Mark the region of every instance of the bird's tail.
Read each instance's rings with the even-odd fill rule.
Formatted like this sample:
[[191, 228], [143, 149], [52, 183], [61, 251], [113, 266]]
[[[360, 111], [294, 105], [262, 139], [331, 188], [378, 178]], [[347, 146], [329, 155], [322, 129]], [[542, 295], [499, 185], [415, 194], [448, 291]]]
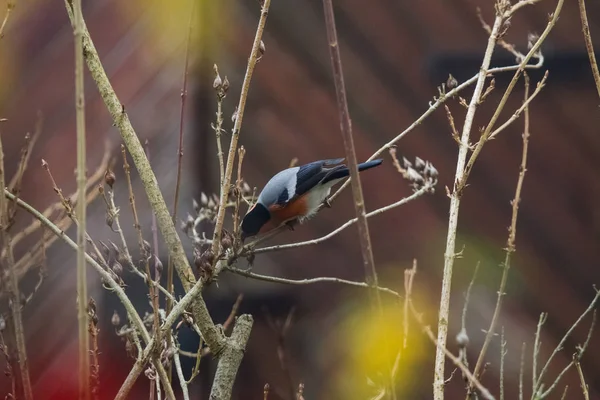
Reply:
[[[323, 179], [322, 183], [326, 183], [335, 180], [343, 178], [349, 176], [349, 171], [348, 167], [344, 166], [340, 166], [334, 170]], [[363, 171], [381, 165], [384, 159], [376, 159], [369, 161], [365, 162], [358, 165], [358, 170]]]

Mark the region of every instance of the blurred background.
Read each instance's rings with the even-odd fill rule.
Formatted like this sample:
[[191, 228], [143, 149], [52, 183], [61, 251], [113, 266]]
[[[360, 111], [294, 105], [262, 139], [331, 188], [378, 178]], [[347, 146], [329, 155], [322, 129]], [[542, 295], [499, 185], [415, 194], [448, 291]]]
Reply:
[[[555, 28], [542, 47], [546, 62], [542, 70], [530, 73], [533, 85], [549, 69], [548, 85], [531, 105], [531, 135], [529, 161], [518, 222], [516, 246], [499, 326], [505, 328], [507, 344], [505, 375], [507, 398], [516, 397], [522, 344], [526, 342], [526, 396], [530, 391], [533, 339], [540, 312], [550, 313], [542, 331], [540, 356], [542, 365], [569, 327], [587, 307], [600, 280], [600, 207], [600, 110], [582, 35], [577, 2], [567, 1]], [[381, 349], [401, 345], [402, 309], [385, 295], [385, 319], [372, 315], [366, 290], [327, 284], [295, 287], [259, 282], [224, 273], [205, 293], [214, 320], [223, 323], [239, 293], [245, 294], [239, 312], [254, 315], [255, 323], [233, 392], [236, 399], [262, 399], [265, 382], [271, 385], [270, 399], [290, 399], [292, 388], [303, 382], [305, 399], [368, 399], [378, 395], [379, 367], [396, 356]], [[460, 83], [477, 73], [488, 38], [477, 17], [478, 7], [487, 23], [493, 23], [493, 2], [473, 0], [434, 2], [335, 0], [334, 5], [358, 158], [365, 159], [418, 118], [451, 73]], [[254, 74], [239, 143], [247, 149], [244, 165], [244, 179], [260, 190], [269, 177], [297, 158], [299, 163], [344, 156], [320, 1], [273, 0], [263, 40], [267, 49]], [[40, 161], [44, 157], [65, 194], [75, 191], [75, 139], [73, 34], [62, 1], [17, 2], [0, 41], [0, 117], [9, 120], [0, 124], [8, 177], [16, 171], [25, 132], [34, 132], [38, 111], [43, 115], [42, 130], [24, 179], [22, 198], [42, 210], [57, 199]], [[141, 140], [148, 140], [152, 163], [168, 205], [173, 202], [186, 37], [191, 10], [191, 1], [83, 1], [84, 17], [108, 75]], [[481, 263], [468, 310], [469, 362], [474, 363], [494, 309], [521, 155], [522, 118], [485, 147], [469, 181], [460, 210], [458, 248], [465, 251], [455, 265], [448, 347], [455, 353], [464, 295], [477, 262]], [[185, 111], [185, 146], [180, 218], [192, 211], [192, 199], [218, 190], [218, 164], [213, 130], [216, 105], [212, 67], [215, 62], [232, 83], [224, 104], [226, 130], [230, 128], [260, 11], [258, 0], [198, 1], [194, 8], [188, 95]], [[381, 284], [402, 292], [404, 271], [417, 258], [416, 302], [427, 324], [436, 325], [449, 203], [444, 187], [452, 187], [457, 151], [442, 108], [398, 143], [398, 153], [410, 160], [417, 156], [432, 162], [441, 174], [437, 192], [369, 220], [375, 258]], [[74, 252], [59, 242], [48, 250], [44, 282], [23, 311], [35, 398], [66, 399], [77, 397], [77, 344]], [[254, 272], [297, 279], [324, 275], [363, 281], [364, 275], [356, 228], [351, 228], [320, 245], [256, 256]], [[106, 144], [116, 159], [116, 195], [130, 242], [135, 243], [119, 152], [120, 140], [91, 77], [85, 72], [89, 174], [99, 168]], [[116, 298], [102, 289], [95, 273], [89, 270], [90, 294], [99, 303], [101, 398], [113, 397], [133, 363], [110, 322], [114, 310], [126, 317]], [[430, 399], [435, 349], [412, 323], [408, 351], [403, 354], [396, 384], [400, 399]], [[412, 193], [386, 156], [384, 166], [361, 175], [368, 210], [384, 206]], [[308, 223], [273, 240], [282, 243], [324, 236], [354, 215], [350, 190]], [[545, 0], [513, 16], [506, 40], [526, 52], [528, 33], [542, 33], [556, 2]], [[582, 362], [592, 399], [600, 395], [600, 335], [595, 332]], [[551, 383], [587, 335], [589, 318], [575, 330], [545, 376]], [[90, 204], [88, 225], [93, 239], [117, 240], [106, 224], [103, 201]], [[478, 111], [474, 129], [487, 123], [512, 75], [497, 75], [496, 88]], [[497, 394], [500, 362], [500, 339], [493, 340], [482, 382]], [[208, 357], [203, 363], [200, 376], [191, 388], [193, 398], [207, 398], [216, 363]], [[127, 288], [141, 310], [149, 310], [144, 284], [126, 273]], [[593, 41], [600, 43], [600, 2], [588, 1], [587, 8]], [[570, 386], [567, 398], [581, 398], [577, 374], [573, 371], [564, 377], [554, 395], [558, 399], [565, 384]], [[143, 192], [135, 177], [142, 227], [150, 239], [150, 214]], [[524, 93], [519, 83], [501, 117], [502, 122], [520, 106]], [[457, 372], [447, 386], [448, 399], [464, 397], [464, 383]], [[21, 288], [31, 293], [41, 264], [35, 264], [23, 273]], [[448, 102], [460, 130], [466, 110], [454, 99]], [[181, 348], [194, 352], [198, 341], [184, 329], [181, 334]], [[498, 47], [493, 66], [514, 64], [514, 57]], [[142, 375], [131, 398], [148, 398], [148, 381]], [[291, 314], [291, 324], [283, 340], [275, 325]], [[29, 216], [19, 212], [14, 230], [29, 224]], [[31, 251], [34, 241], [16, 248], [19, 255]], [[10, 379], [1, 377], [2, 394], [9, 392]], [[184, 366], [188, 376], [194, 361], [186, 360]], [[461, 94], [470, 100], [472, 88]]]

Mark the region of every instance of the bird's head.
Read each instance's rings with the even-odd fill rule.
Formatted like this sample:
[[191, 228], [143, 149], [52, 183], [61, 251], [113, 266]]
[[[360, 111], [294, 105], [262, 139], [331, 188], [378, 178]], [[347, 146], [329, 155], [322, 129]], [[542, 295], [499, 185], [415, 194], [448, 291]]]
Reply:
[[267, 207], [258, 201], [249, 211], [244, 218], [241, 225], [241, 237], [242, 243], [247, 237], [254, 236], [260, 232], [261, 228], [271, 219], [271, 215]]

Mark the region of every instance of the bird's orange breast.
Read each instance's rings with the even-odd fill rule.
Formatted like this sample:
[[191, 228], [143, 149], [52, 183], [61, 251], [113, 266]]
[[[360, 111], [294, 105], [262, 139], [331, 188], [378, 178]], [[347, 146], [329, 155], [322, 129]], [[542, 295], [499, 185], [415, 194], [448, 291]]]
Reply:
[[274, 223], [277, 225], [279, 225], [284, 222], [306, 215], [308, 211], [308, 206], [306, 194], [291, 201], [284, 205], [274, 205], [269, 207], [269, 210]]

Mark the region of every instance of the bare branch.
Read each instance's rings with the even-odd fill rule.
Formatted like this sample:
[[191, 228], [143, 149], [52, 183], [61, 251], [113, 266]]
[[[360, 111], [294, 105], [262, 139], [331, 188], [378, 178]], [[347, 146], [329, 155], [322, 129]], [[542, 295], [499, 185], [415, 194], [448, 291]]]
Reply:
[[455, 187], [450, 197], [451, 201], [449, 215], [448, 230], [444, 260], [443, 278], [438, 320], [438, 331], [435, 363], [433, 388], [434, 400], [443, 400], [445, 381], [444, 374], [445, 354], [447, 339], [452, 274], [455, 257], [456, 239], [461, 193], [457, 184], [462, 178], [469, 149], [468, 145], [475, 113], [482, 93], [496, 42], [501, 27], [503, 23], [503, 14], [498, 11], [487, 45], [477, 79], [476, 85], [466, 115], [459, 148], [455, 178]]
[[[84, 22], [83, 27], [83, 38], [84, 56], [91, 74], [110, 114], [125, 143], [138, 171], [150, 204], [157, 217], [158, 225], [185, 290], [189, 292], [197, 283], [188, 260], [166, 204], [160, 191], [156, 177], [148, 161], [139, 139], [132, 126], [123, 106], [116, 95], [102, 65], [87, 28]], [[218, 356], [224, 345], [224, 339], [213, 323], [205, 303], [200, 293], [201, 286], [197, 290], [193, 305], [194, 319], [201, 329], [204, 338], [212, 349], [214, 354]], [[69, 17], [73, 22], [74, 16], [70, 4], [66, 0], [65, 4]]]
[[[318, 244], [330, 239], [357, 222], [359, 218], [353, 218], [331, 232], [319, 238], [301, 242], [279, 245], [256, 249], [254, 251], [255, 254], [263, 253], [267, 252], [284, 250], [294, 248]], [[366, 214], [365, 217], [368, 218], [375, 216], [405, 204], [416, 199], [431, 190], [433, 186], [432, 182], [427, 184], [409, 196], [387, 206], [377, 209]]]
[[[562, 376], [574, 363], [573, 361], [561, 372], [554, 382], [547, 390], [542, 393], [540, 393], [543, 381], [542, 380], [544, 375], [547, 371], [553, 359], [563, 348], [566, 341], [570, 336], [574, 330], [589, 313], [593, 311], [600, 296], [600, 291], [596, 290], [596, 294], [588, 307], [573, 324], [563, 337], [552, 353], [542, 369], [538, 378], [532, 394], [532, 399], [537, 398], [542, 399], [548, 396], [555, 387]], [[583, 346], [580, 347], [577, 352], [577, 357], [581, 358], [589, 343], [594, 325], [595, 317], [590, 327], [586, 341]]]
[[8, 0], [6, 9], [7, 8], [5, 16], [1, 25], [0, 26], [0, 38], [1, 40], [4, 36], [4, 32], [7, 22], [12, 11], [15, 7], [15, 0]]
[[210, 396], [210, 400], [229, 400], [231, 397], [232, 387], [248, 341], [253, 323], [252, 315], [244, 314], [237, 318], [231, 336], [227, 338], [228, 344], [219, 360]]
[[[212, 246], [212, 252], [216, 255], [220, 254], [221, 241], [223, 226], [226, 210], [225, 204], [227, 203], [236, 154], [238, 141], [250, 86], [250, 82], [256, 65], [260, 56], [260, 52], [261, 40], [265, 26], [271, 0], [264, 0], [262, 3], [261, 13], [246, 71], [243, 83], [233, 129], [231, 133], [231, 139], [226, 168], [221, 187], [220, 204], [216, 220]], [[216, 263], [215, 274], [218, 274], [221, 263]], [[218, 256], [214, 258], [218, 261]]]
[[78, 198], [76, 207], [77, 223], [77, 242], [78, 246], [77, 259], [77, 298], [79, 345], [79, 399], [89, 400], [91, 396], [90, 389], [90, 360], [89, 356], [90, 342], [88, 329], [87, 300], [87, 284], [85, 258], [86, 252], [86, 212], [85, 191], [87, 170], [86, 159], [85, 105], [83, 66], [83, 17], [81, 0], [71, 0], [74, 17], [73, 25], [75, 62], [75, 99], [76, 121], [77, 163], [77, 178]]
[[184, 400], [188, 400], [190, 399], [188, 390], [187, 383], [183, 374], [181, 363], [178, 351], [175, 351], [173, 357], [176, 370], [182, 391], [183, 397]]
[[580, 17], [582, 22], [582, 29], [588, 55], [590, 60], [590, 64], [598, 94], [600, 97], [600, 73], [596, 59], [595, 54], [594, 48], [591, 37], [587, 16], [586, 8], [585, 4], [585, 0], [578, 0], [580, 13]]
[[[141, 334], [145, 342], [149, 344], [147, 348], [153, 348], [154, 339], [151, 338], [135, 308], [120, 285], [115, 281], [111, 273], [100, 265], [96, 260], [86, 253], [86, 260], [100, 275], [104, 283], [108, 285], [113, 293], [115, 293], [127, 311], [128, 317], [135, 327]], [[66, 243], [75, 250], [77, 250], [77, 244], [67, 236], [65, 232], [59, 228], [33, 207], [21, 200], [5, 189], [4, 193], [7, 198], [15, 203], [37, 219], [55, 235]], [[159, 371], [162, 367], [159, 361], [156, 366]], [[128, 388], [129, 390], [136, 380], [132, 380]], [[142, 368], [146, 362], [140, 362]], [[175, 321], [172, 316], [171, 324]], [[165, 385], [170, 387], [167, 381]], [[116, 397], [124, 400], [124, 397]], [[189, 305], [189, 300], [186, 305]]]
[[[477, 376], [484, 363], [486, 353], [489, 345], [494, 335], [500, 313], [505, 292], [508, 275], [511, 265], [511, 257], [515, 250], [516, 232], [519, 207], [525, 174], [527, 170], [527, 159], [529, 146], [530, 128], [529, 110], [528, 107], [529, 102], [535, 95], [529, 96], [529, 77], [525, 72], [525, 86], [523, 108], [525, 113], [524, 120], [524, 128], [522, 136], [522, 150], [521, 161], [517, 183], [513, 200], [511, 202], [512, 208], [511, 223], [509, 229], [509, 233], [505, 250], [505, 259], [502, 265], [503, 269], [495, 309], [474, 369], [473, 373]], [[539, 84], [536, 92], [544, 85]], [[542, 81], [544, 83], [545, 77]]]
[[[275, 277], [268, 275], [263, 275], [248, 271], [232, 267], [226, 267], [225, 270], [245, 277], [269, 282], [293, 285], [306, 285], [318, 283], [337, 283], [366, 288], [371, 288], [372, 286], [365, 282], [358, 282], [332, 277], [321, 277], [298, 280], [294, 280], [283, 278]], [[399, 297], [401, 297], [399, 293], [387, 288], [378, 286], [373, 289]]]
[[[33, 396], [29, 370], [22, 316], [21, 296], [19, 286], [13, 250], [13, 245], [9, 234], [7, 231], [9, 224], [9, 208], [5, 197], [0, 195], [0, 244], [1, 248], [6, 249], [6, 269], [9, 274], [9, 290], [11, 315], [13, 322], [19, 368], [24, 396], [25, 400], [32, 400]], [[9, 192], [5, 189], [4, 154], [2, 141], [0, 136], [0, 186], [5, 192]]]

